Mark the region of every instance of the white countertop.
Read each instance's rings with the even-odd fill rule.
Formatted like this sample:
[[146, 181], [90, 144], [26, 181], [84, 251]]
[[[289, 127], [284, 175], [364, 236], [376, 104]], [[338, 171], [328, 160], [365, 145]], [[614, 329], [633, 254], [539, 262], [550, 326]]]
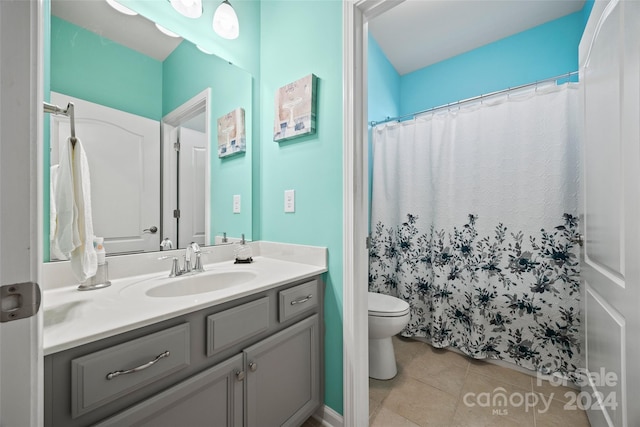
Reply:
[[[326, 262], [307, 263], [300, 259], [288, 260], [281, 255], [286, 245], [267, 243], [278, 250], [274, 257], [258, 255], [251, 264], [234, 264], [230, 260], [205, 265], [205, 272], [183, 277], [195, 277], [227, 272], [242, 271], [253, 273], [255, 277], [245, 282], [224, 288], [192, 295], [165, 297], [149, 297], [144, 292], [155, 284], [182, 279], [178, 278], [162, 280], [168, 276], [168, 270], [136, 276], [112, 279], [110, 287], [89, 291], [77, 291], [77, 284], [45, 289], [43, 298], [44, 320], [43, 346], [45, 355], [51, 354], [175, 317], [273, 288], [286, 283], [316, 276], [327, 271]], [[263, 248], [262, 253], [268, 252]]]

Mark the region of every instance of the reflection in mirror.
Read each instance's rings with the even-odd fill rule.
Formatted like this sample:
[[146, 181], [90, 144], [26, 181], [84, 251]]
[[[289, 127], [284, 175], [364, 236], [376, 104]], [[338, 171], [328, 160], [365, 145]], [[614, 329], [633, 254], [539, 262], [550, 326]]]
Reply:
[[[105, 238], [105, 249], [109, 255], [161, 250], [162, 241], [170, 240], [174, 248], [182, 248], [192, 241], [207, 245], [220, 240], [221, 236], [238, 237], [243, 234], [251, 238], [251, 168], [252, 78], [250, 74], [215, 56], [206, 54], [196, 48], [197, 41], [170, 37], [160, 32], [152, 22], [140, 16], [127, 16], [113, 10], [103, 1], [51, 0], [50, 63], [45, 65], [45, 99], [63, 106], [73, 100], [76, 104], [76, 133], [87, 153], [91, 178], [94, 235]], [[238, 108], [245, 109], [247, 142], [246, 152], [223, 158], [218, 157], [216, 123], [218, 118]], [[50, 146], [50, 156], [46, 156], [44, 163], [55, 168], [59, 141], [65, 141], [69, 134], [68, 117], [52, 116], [44, 119], [50, 122], [50, 136], [44, 135]], [[45, 221], [45, 228], [55, 229], [55, 211], [51, 211], [51, 221]], [[233, 206], [239, 195], [241, 202], [239, 212]], [[49, 191], [45, 191], [45, 208], [49, 199]], [[44, 259], [50, 259], [45, 250]]]

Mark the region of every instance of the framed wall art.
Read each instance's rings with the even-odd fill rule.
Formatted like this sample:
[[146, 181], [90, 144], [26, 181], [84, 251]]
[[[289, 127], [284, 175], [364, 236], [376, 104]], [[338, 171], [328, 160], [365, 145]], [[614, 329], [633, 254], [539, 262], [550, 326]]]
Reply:
[[302, 136], [315, 134], [316, 130], [316, 100], [317, 78], [314, 74], [310, 74], [302, 78], [286, 85], [276, 90], [275, 100], [274, 141], [278, 142], [288, 140]]
[[221, 158], [225, 157], [246, 151], [245, 111], [243, 108], [237, 108], [232, 111], [217, 119], [218, 151], [218, 157]]

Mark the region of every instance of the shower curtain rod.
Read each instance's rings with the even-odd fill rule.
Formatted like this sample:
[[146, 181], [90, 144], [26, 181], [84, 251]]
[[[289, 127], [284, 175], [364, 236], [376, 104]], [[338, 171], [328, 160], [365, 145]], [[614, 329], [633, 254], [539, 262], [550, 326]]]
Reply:
[[68, 116], [70, 119], [71, 141], [73, 148], [77, 140], [75, 134], [75, 121], [74, 106], [73, 102], [69, 102], [66, 109], [64, 109], [54, 104], [43, 102], [44, 113], [48, 113]]
[[542, 83], [560, 80], [561, 79], [568, 79], [572, 76], [578, 74], [578, 71], [574, 71], [546, 79], [540, 80], [534, 82], [489, 93], [446, 104], [420, 111], [399, 116], [393, 118], [389, 117], [380, 121], [371, 121], [369, 126], [373, 127], [377, 125], [409, 118], [414, 118], [419, 115], [463, 104], [475, 101], [520, 89], [535, 86]]

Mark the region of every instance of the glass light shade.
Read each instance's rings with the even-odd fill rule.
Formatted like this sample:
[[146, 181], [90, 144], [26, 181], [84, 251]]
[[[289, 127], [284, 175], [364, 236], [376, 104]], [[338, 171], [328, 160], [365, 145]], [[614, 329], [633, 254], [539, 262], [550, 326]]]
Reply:
[[197, 49], [204, 53], [208, 55], [212, 55], [212, 53], [207, 50], [203, 48], [199, 45], [196, 45]]
[[155, 24], [155, 25], [159, 31], [168, 36], [176, 38], [180, 37], [181, 36], [177, 34], [160, 25], [156, 23]]
[[174, 9], [184, 16], [191, 18], [199, 18], [202, 14], [203, 10], [202, 5], [202, 0], [169, 0]]
[[113, 8], [119, 12], [123, 13], [124, 14], [133, 16], [138, 14], [138, 13], [123, 5], [115, 0], [106, 0], [107, 3]]
[[221, 37], [228, 39], [236, 39], [239, 35], [239, 25], [238, 18], [233, 8], [227, 0], [224, 0], [218, 7], [215, 12], [213, 19], [213, 30]]

